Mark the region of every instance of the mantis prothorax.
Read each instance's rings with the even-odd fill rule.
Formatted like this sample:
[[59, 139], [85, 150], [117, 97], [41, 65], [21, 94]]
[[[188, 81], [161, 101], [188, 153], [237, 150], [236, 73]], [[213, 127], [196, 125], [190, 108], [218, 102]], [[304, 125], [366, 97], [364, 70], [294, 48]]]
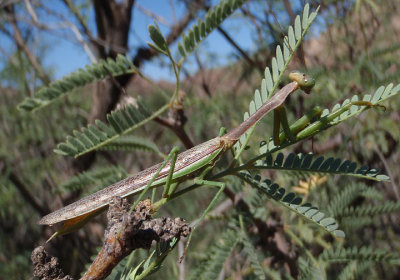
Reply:
[[[288, 75], [292, 82], [286, 85], [264, 104], [253, 114], [236, 128], [224, 135], [214, 138], [177, 155], [177, 149], [173, 149], [175, 156], [171, 153], [164, 162], [153, 166], [97, 192], [83, 198], [69, 205], [47, 215], [42, 218], [38, 223], [44, 225], [52, 225], [56, 223], [64, 221], [72, 225], [78, 223], [74, 221], [85, 219], [108, 206], [110, 199], [114, 196], [124, 197], [134, 195], [139, 193], [146, 189], [157, 187], [168, 183], [167, 189], [171, 183], [183, 181], [187, 176], [192, 175], [214, 164], [223, 153], [232, 147], [248, 129], [257, 123], [266, 114], [282, 105], [288, 96], [300, 88], [308, 93], [315, 83], [313, 79], [299, 72], [293, 72]], [[196, 183], [215, 186], [222, 188], [217, 195], [220, 193], [224, 186], [222, 182], [211, 182], [202, 178]], [[211, 204], [202, 215], [202, 219], [211, 207]], [[214, 203], [215, 197], [211, 203]]]

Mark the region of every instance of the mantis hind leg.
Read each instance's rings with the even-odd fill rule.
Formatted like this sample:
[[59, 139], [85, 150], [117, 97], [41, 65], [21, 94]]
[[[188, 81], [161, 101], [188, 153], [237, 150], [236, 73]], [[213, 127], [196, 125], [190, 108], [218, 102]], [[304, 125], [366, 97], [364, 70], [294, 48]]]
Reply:
[[214, 187], [218, 187], [219, 189], [215, 196], [214, 196], [212, 200], [201, 216], [198, 220], [193, 227], [191, 232], [188, 238], [186, 246], [183, 254], [179, 260], [183, 260], [184, 257], [190, 244], [191, 238], [194, 232], [201, 223], [212, 208], [225, 189], [226, 184], [222, 182], [214, 181], [210, 181], [202, 179], [195, 179], [195, 183], [200, 185], [205, 185]]

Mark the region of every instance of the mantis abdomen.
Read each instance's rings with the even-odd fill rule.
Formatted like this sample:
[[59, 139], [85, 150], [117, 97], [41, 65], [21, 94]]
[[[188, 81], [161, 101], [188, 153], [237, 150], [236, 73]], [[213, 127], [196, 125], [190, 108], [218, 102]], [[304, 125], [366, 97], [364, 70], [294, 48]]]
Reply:
[[[116, 196], [124, 197], [136, 194], [145, 188], [161, 165], [163, 163], [159, 163], [148, 168], [101, 190], [64, 207], [43, 217], [37, 224], [50, 225], [86, 214], [104, 207], [108, 204], [111, 197]], [[206, 158], [211, 160], [219, 155], [217, 154], [222, 151], [221, 146], [220, 137], [217, 137], [179, 154], [175, 163], [173, 179], [176, 179], [194, 172], [187, 172], [195, 166], [200, 170], [201, 166], [195, 165]], [[167, 163], [165, 167], [160, 172], [156, 180], [152, 185], [153, 188], [164, 183], [167, 176], [170, 170], [170, 163]]]

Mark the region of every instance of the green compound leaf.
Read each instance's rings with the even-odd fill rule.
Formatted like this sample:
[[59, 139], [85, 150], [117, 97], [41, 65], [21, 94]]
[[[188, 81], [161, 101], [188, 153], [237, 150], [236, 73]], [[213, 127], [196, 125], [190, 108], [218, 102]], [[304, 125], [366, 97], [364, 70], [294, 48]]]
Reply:
[[[89, 124], [86, 128], [82, 128], [80, 132], [76, 131], [73, 132], [74, 136], [67, 136], [66, 141], [57, 145], [57, 149], [53, 150], [58, 154], [77, 157], [100, 148], [103, 148], [115, 140], [152, 120], [158, 113], [161, 110], [165, 109], [166, 106], [158, 110], [158, 112], [152, 113], [145, 103], [139, 99], [136, 105], [128, 104], [125, 108], [115, 111], [114, 111], [107, 115], [108, 125], [99, 120], [95, 121], [96, 125]], [[148, 150], [157, 149], [153, 146], [147, 145]], [[113, 146], [123, 146], [122, 143], [117, 143]]]
[[[244, 116], [244, 120], [256, 110], [258, 109], [270, 98], [277, 88], [294, 54], [302, 41], [315, 17], [317, 15], [319, 8], [308, 17], [309, 4], [306, 4], [303, 10], [303, 29], [300, 23], [301, 21], [299, 16], [296, 17], [294, 29], [291, 25], [288, 30], [288, 36], [284, 36], [283, 45], [276, 48], [276, 57], [272, 58], [271, 69], [266, 66], [265, 73], [265, 77], [261, 83], [261, 90], [255, 90], [254, 98], [250, 103], [248, 112], [245, 112]], [[246, 145], [248, 138], [252, 133], [252, 128], [246, 132], [234, 146], [234, 152], [239, 155]], [[308, 18], [304, 18], [305, 15]], [[270, 73], [272, 68], [272, 74]]]
[[106, 60], [100, 60], [98, 63], [86, 66], [85, 69], [80, 69], [60, 79], [53, 82], [37, 91], [33, 98], [27, 98], [17, 106], [20, 110], [29, 111], [33, 111], [38, 110], [48, 105], [52, 102], [73, 90], [86, 85], [90, 83], [104, 79], [110, 76], [118, 76], [129, 73], [134, 73], [136, 69], [131, 60], [124, 56], [119, 54], [115, 60], [109, 58]]
[[273, 200], [304, 218], [308, 221], [314, 224], [327, 231], [333, 235], [337, 237], [345, 237], [345, 233], [341, 230], [338, 230], [339, 226], [337, 222], [334, 218], [330, 217], [325, 217], [325, 214], [309, 203], [302, 204], [302, 199], [294, 193], [287, 193], [286, 195], [286, 190], [275, 183], [268, 179], [261, 181], [261, 178], [258, 174], [253, 177], [247, 172], [242, 172], [238, 173], [239, 177], [263, 193], [267, 195], [267, 197]]
[[[362, 166], [358, 167], [356, 162], [352, 162], [348, 160], [344, 160], [339, 158], [334, 158], [330, 157], [325, 159], [323, 156], [316, 157], [312, 154], [306, 154], [298, 153], [300, 154], [291, 153], [285, 158], [283, 153], [278, 153], [274, 159], [271, 154], [267, 153], [264, 160], [258, 160], [252, 168], [257, 169], [270, 169], [288, 171], [293, 171], [302, 174], [307, 173], [335, 174], [349, 176], [378, 181], [390, 181], [390, 179], [387, 175], [380, 174], [378, 169], [372, 169], [366, 166]], [[263, 150], [266, 143], [264, 140], [260, 145], [260, 152], [264, 152]]]

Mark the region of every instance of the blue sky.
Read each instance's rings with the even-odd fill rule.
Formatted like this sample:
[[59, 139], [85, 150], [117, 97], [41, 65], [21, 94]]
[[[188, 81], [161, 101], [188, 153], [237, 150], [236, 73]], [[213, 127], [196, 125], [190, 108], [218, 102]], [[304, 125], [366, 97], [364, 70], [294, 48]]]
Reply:
[[[32, 36], [36, 41], [31, 47], [33, 52], [40, 53], [40, 48], [44, 48], [43, 63], [45, 67], [53, 70], [53, 78], [57, 79], [90, 63], [89, 58], [82, 46], [78, 43], [72, 31], [68, 28], [57, 28], [51, 32], [41, 31]], [[208, 67], [214, 67], [224, 65], [235, 60], [236, 51], [218, 31], [214, 31], [208, 37], [196, 50], [201, 58], [202, 63]], [[237, 11], [222, 24], [224, 28], [242, 49], [250, 53], [258, 48], [251, 37], [256, 35], [251, 22], [240, 17], [240, 12]], [[148, 24], [153, 24], [153, 18], [145, 14], [136, 7], [133, 13], [129, 45], [131, 51], [128, 55], [133, 57], [138, 46], [143, 46], [150, 40], [147, 29]], [[138, 5], [165, 19], [168, 23], [173, 24], [173, 15], [169, 0], [136, 0]], [[173, 75], [167, 63], [165, 67], [160, 67], [160, 57], [146, 63], [142, 69], [144, 73], [156, 80], [173, 80]], [[74, 18], [67, 10], [62, 1], [47, 2], [48, 7], [62, 15], [69, 21]], [[39, 21], [51, 25], [59, 25], [64, 19], [43, 13], [38, 15]], [[0, 47], [11, 55], [15, 50], [15, 45], [0, 33]], [[173, 0], [177, 21], [181, 18], [186, 9], [178, 0]], [[82, 15], [88, 18], [89, 28], [96, 34], [93, 9], [87, 9], [87, 14]], [[185, 69], [192, 73], [196, 71], [196, 65], [192, 54], [184, 65]], [[244, 5], [250, 5], [252, 11], [262, 17], [263, 9], [259, 9], [260, 2], [250, 1]], [[25, 7], [21, 6], [18, 11], [21, 18], [28, 16]], [[158, 23], [164, 35], [169, 34], [169, 28], [161, 23]], [[280, 18], [287, 13], [280, 13], [273, 7], [280, 23], [284, 21]], [[176, 44], [171, 46], [173, 53], [177, 51]], [[213, 0], [213, 5], [220, 1]], [[209, 56], [211, 50], [213, 57]], [[190, 22], [189, 27], [194, 24]]]
[[[45, 65], [54, 69], [54, 78], [59, 78], [85, 65], [90, 63], [89, 58], [80, 45], [59, 37], [47, 34], [43, 34], [43, 39], [49, 47], [44, 62]], [[145, 45], [147, 41], [151, 41], [147, 31], [147, 26], [153, 23], [153, 19], [135, 7], [133, 16], [132, 29], [129, 39], [130, 50], [135, 50], [137, 46], [141, 46]], [[212, 46], [213, 53], [218, 54], [218, 61], [212, 61], [214, 65], [225, 64], [230, 61], [230, 55], [235, 51], [231, 46], [219, 33], [214, 31], [203, 43], [198, 52], [202, 54], [202, 48], [207, 48], [207, 46]], [[234, 37], [240, 46], [246, 50], [252, 50], [252, 42], [248, 26], [244, 25], [237, 20], [234, 17], [226, 21], [223, 26], [228, 26], [234, 30]], [[173, 23], [173, 18], [170, 6], [169, 1], [150, 1], [142, 0], [137, 2], [139, 5], [165, 19], [168, 23]], [[146, 63], [143, 68], [144, 73], [156, 80], [165, 79], [172, 79], [172, 74], [170, 69], [166, 67], [161, 68], [159, 64], [160, 59], [154, 59], [154, 61]], [[175, 3], [175, 11], [178, 21], [184, 13], [184, 6], [179, 3]], [[191, 72], [196, 70], [195, 64], [193, 58], [188, 60], [185, 65], [187, 70]], [[168, 34], [169, 28], [160, 23], [158, 23], [164, 35]], [[93, 19], [93, 10], [87, 15], [89, 19]], [[67, 36], [73, 37], [72, 31], [66, 30]], [[173, 51], [176, 51], [176, 43], [172, 47]], [[58, 9], [65, 9], [61, 5]], [[203, 63], [209, 65], [208, 60]], [[58, 6], [63, 4], [54, 4]], [[129, 55], [133, 56], [134, 52]]]

